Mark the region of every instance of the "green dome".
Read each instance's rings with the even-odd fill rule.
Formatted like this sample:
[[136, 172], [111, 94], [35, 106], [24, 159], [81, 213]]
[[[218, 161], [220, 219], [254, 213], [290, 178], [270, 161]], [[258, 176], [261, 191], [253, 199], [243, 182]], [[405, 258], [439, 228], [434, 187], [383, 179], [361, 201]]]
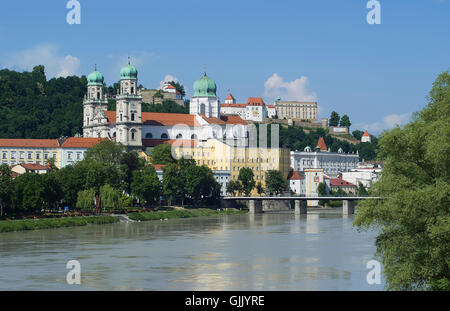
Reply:
[[204, 72], [204, 75], [194, 83], [194, 97], [206, 96], [209, 97], [216, 97], [216, 86], [215, 82], [211, 79]]
[[122, 68], [120, 72], [121, 76], [121, 79], [137, 79], [137, 69], [129, 63], [124, 67]]
[[98, 71], [96, 69], [95, 71], [89, 74], [87, 78], [88, 84], [89, 85], [103, 85], [104, 79], [103, 75]]

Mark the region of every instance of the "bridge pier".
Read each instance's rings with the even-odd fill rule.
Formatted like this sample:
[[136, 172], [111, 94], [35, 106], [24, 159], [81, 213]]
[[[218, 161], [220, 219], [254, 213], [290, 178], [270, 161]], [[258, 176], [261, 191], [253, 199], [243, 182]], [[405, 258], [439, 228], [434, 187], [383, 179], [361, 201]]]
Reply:
[[295, 200], [295, 214], [307, 214], [307, 201], [305, 200]]
[[262, 201], [260, 200], [249, 200], [249, 213], [251, 214], [262, 213]]
[[343, 215], [353, 215], [354, 213], [355, 201], [351, 200], [343, 200], [343, 205], [342, 207], [343, 211]]

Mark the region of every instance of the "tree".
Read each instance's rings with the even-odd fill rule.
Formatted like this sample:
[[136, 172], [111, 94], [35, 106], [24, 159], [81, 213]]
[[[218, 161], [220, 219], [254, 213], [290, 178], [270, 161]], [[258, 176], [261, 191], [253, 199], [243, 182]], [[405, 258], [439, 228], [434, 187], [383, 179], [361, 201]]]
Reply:
[[154, 147], [150, 155], [150, 160], [152, 164], [166, 164], [175, 163], [176, 161], [172, 156], [172, 147], [170, 144], [164, 143]]
[[383, 174], [380, 180], [371, 187], [372, 194], [383, 197], [383, 200], [376, 201], [368, 200], [361, 203], [354, 224], [361, 229], [377, 227], [380, 232], [376, 240], [377, 255], [382, 261], [388, 290], [450, 290], [450, 156], [450, 72], [446, 71], [439, 75], [435, 81], [429, 95], [428, 104], [423, 110], [415, 114], [412, 121], [403, 127], [397, 127], [383, 134], [379, 141], [380, 150], [379, 159], [383, 161]]
[[150, 165], [146, 165], [142, 170], [138, 170], [134, 171], [133, 176], [133, 180], [131, 186], [131, 190], [133, 195], [137, 197], [145, 206], [148, 206], [160, 199], [161, 191], [161, 184], [154, 167]]
[[75, 166], [69, 165], [55, 172], [55, 177], [58, 184], [61, 189], [62, 195], [62, 199], [64, 203], [71, 207], [76, 207], [77, 200], [79, 191], [84, 190], [85, 186], [86, 176], [86, 167], [79, 161]]
[[143, 169], [145, 165], [145, 160], [139, 156], [136, 151], [130, 151], [132, 152], [123, 153], [121, 158], [120, 165], [121, 174], [123, 177], [122, 188], [127, 194], [131, 194], [131, 185], [133, 177], [135, 171], [139, 171]]
[[11, 198], [12, 192], [12, 184], [11, 171], [8, 165], [3, 163], [0, 167], [0, 216], [1, 218], [6, 210], [6, 207], [9, 206]]
[[319, 195], [319, 196], [323, 196], [327, 195], [326, 188], [326, 187], [325, 183], [321, 182], [321, 184], [320, 182], [317, 188], [317, 191]]
[[113, 141], [105, 139], [100, 142], [85, 152], [85, 156], [84, 160], [89, 161], [107, 163], [119, 168], [126, 148], [122, 145]]
[[121, 205], [121, 193], [108, 184], [106, 184], [100, 188], [100, 195], [102, 199], [102, 208], [109, 208], [116, 209], [120, 207]]
[[360, 140], [361, 140], [362, 136], [364, 132], [360, 130], [354, 130], [352, 133], [352, 135], [355, 139]]
[[175, 163], [168, 163], [163, 169], [163, 181], [162, 185], [163, 191], [163, 195], [168, 196], [170, 201], [177, 199], [184, 199], [184, 194], [185, 180], [180, 172], [179, 166]]
[[227, 193], [233, 196], [234, 196], [236, 192], [239, 194], [242, 192], [242, 184], [237, 180], [235, 181], [231, 180], [231, 181], [227, 183], [227, 187], [226, 189]]
[[335, 127], [339, 125], [339, 122], [340, 118], [338, 113], [334, 111], [333, 111], [330, 116], [329, 122], [329, 126], [335, 126]]
[[260, 194], [260, 196], [264, 193], [264, 189], [261, 182], [258, 182], [256, 186], [257, 192], [259, 196]]
[[341, 127], [345, 127], [350, 128], [351, 124], [350, 120], [348, 116], [348, 115], [344, 114], [346, 115], [343, 115], [340, 121], [340, 125]]
[[185, 97], [186, 93], [185, 95], [185, 89], [183, 85], [178, 82], [170, 81], [172, 82], [168, 82], [173, 86], [174, 86], [177, 91], [180, 92], [181, 96], [184, 97]]
[[210, 198], [218, 198], [220, 195], [220, 186], [215, 179], [211, 169], [206, 166], [193, 166], [193, 165], [186, 168], [185, 177], [185, 184], [186, 194], [190, 197], [195, 200]]
[[94, 198], [95, 196], [95, 192], [92, 188], [87, 190], [82, 190], [78, 192], [77, 196], [77, 200], [76, 207], [79, 208], [87, 208], [91, 209], [94, 208], [95, 204]]
[[368, 194], [369, 194], [367, 190], [362, 183], [359, 182], [358, 187], [358, 188], [357, 192], [358, 196], [368, 196]]
[[266, 181], [266, 185], [270, 193], [280, 194], [286, 188], [287, 182], [283, 177], [283, 176], [280, 171], [276, 170], [270, 170], [267, 172]]
[[189, 114], [189, 108], [184, 105], [180, 105], [176, 102], [172, 100], [164, 100], [163, 102], [159, 104], [154, 103], [148, 104], [150, 103], [143, 103], [142, 106], [142, 111], [145, 112], [150, 112], [171, 113], [180, 113]]
[[238, 179], [242, 185], [242, 188], [246, 196], [249, 196], [251, 192], [255, 186], [254, 174], [251, 168], [243, 167], [242, 167], [239, 172]]

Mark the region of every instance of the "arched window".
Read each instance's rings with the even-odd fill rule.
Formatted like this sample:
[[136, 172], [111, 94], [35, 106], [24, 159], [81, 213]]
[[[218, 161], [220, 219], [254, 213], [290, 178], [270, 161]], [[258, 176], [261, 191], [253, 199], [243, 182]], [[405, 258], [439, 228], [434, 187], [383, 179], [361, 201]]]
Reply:
[[176, 139], [182, 139], [183, 137], [181, 133], [179, 133], [176, 137]]
[[201, 104], [200, 109], [200, 114], [206, 115], [206, 109], [205, 104]]
[[145, 137], [146, 138], [148, 139], [153, 138], [152, 133], [147, 133]]
[[114, 139], [116, 136], [116, 132], [114, 132], [113, 135]]
[[161, 139], [167, 139], [168, 137], [169, 136], [165, 133], [164, 132], [161, 136]]
[[134, 121], [135, 119], [135, 115], [133, 112], [131, 115], [131, 121]]
[[191, 139], [196, 140], [197, 140], [197, 135], [196, 134], [192, 134], [191, 137]]
[[136, 130], [132, 129], [134, 130], [131, 130], [131, 140], [134, 141], [135, 140], [135, 136]]

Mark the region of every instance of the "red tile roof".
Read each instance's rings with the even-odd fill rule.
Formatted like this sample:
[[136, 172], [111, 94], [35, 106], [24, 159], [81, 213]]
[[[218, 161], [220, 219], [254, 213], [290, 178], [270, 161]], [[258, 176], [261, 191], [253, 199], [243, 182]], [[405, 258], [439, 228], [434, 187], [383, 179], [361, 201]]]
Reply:
[[155, 169], [156, 171], [161, 170], [167, 165], [161, 164], [152, 164], [152, 165]]
[[276, 108], [276, 106], [274, 105], [266, 105], [267, 108]]
[[242, 108], [246, 108], [247, 104], [221, 104], [221, 107], [229, 107]]
[[97, 138], [77, 137], [71, 137], [64, 141], [64, 142], [61, 147], [64, 148], [90, 148], [97, 144], [101, 141], [107, 139], [105, 138]]
[[318, 148], [319, 146], [320, 150], [326, 151], [327, 149], [327, 147], [323, 138], [324, 137], [320, 137], [318, 141], [317, 146]]
[[211, 124], [215, 124], [224, 125], [226, 124], [223, 120], [213, 117], [208, 118], [202, 114], [199, 114], [204, 120]]
[[369, 136], [370, 138], [370, 135], [367, 131], [367, 129], [362, 136]]
[[330, 178], [330, 186], [355, 186], [355, 185], [342, 179], [336, 178]]
[[221, 115], [221, 120], [225, 122], [227, 124], [233, 124], [237, 125], [239, 124], [243, 125], [247, 125], [247, 124], [241, 117], [232, 115]]
[[[196, 120], [195, 115], [175, 113], [164, 113], [146, 112], [142, 112], [142, 122], [146, 125], [171, 126], [179, 124], [183, 124], [192, 127], [196, 126], [200, 126]], [[116, 111], [105, 111], [109, 124], [116, 124]]]
[[230, 95], [229, 93], [225, 100], [234, 100], [236, 99], [232, 96], [231, 92]]
[[174, 86], [170, 84], [171, 85], [169, 85], [165, 88], [171, 89], [175, 89], [175, 87]]
[[172, 145], [176, 143], [178, 147], [179, 146], [186, 146], [195, 147], [196, 145], [196, 140], [192, 140], [174, 139], [142, 139], [142, 142], [143, 146], [148, 147], [154, 147], [161, 144], [166, 143], [170, 144]]
[[249, 97], [247, 104], [247, 105], [256, 106], [264, 106], [265, 104], [262, 98], [260, 97]]
[[289, 180], [303, 180], [304, 178], [300, 173], [299, 171], [290, 171], [288, 177]]
[[55, 148], [59, 147], [59, 144], [57, 139], [0, 139], [0, 147], [14, 147], [35, 148]]

